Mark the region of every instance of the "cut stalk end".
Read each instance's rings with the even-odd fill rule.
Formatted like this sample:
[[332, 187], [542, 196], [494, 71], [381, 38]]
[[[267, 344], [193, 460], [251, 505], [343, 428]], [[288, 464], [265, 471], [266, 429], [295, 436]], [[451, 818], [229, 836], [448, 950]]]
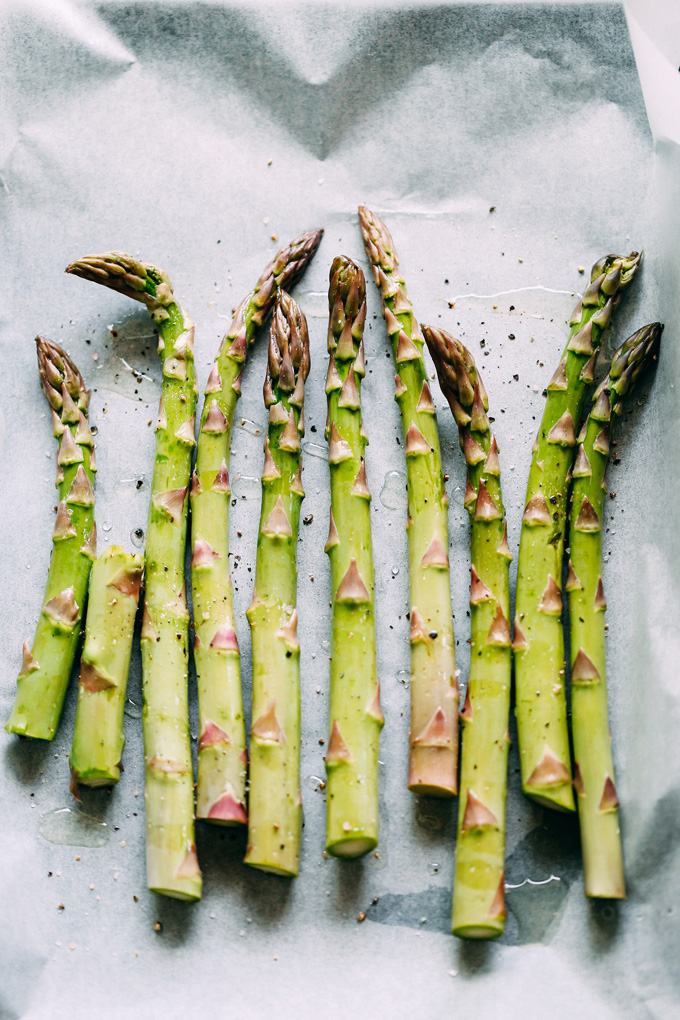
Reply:
[[448, 799], [457, 796], [457, 786], [453, 785], [443, 785], [435, 783], [429, 783], [425, 781], [409, 783], [408, 790], [412, 793], [421, 796], [432, 797], [440, 799]]
[[501, 936], [504, 931], [504, 922], [495, 922], [491, 921], [485, 924], [468, 924], [454, 925], [452, 928], [452, 934], [459, 938], [469, 940], [492, 940]]
[[78, 786], [85, 786], [95, 788], [116, 785], [120, 779], [120, 769], [116, 768], [111, 770], [92, 769], [77, 776], [77, 782]]
[[568, 813], [572, 813], [576, 810], [571, 786], [565, 784], [565, 786], [551, 790], [544, 790], [540, 793], [535, 792], [526, 786], [523, 787], [524, 794], [538, 804], [543, 807], [562, 812]]
[[42, 726], [34, 720], [32, 725], [25, 717], [19, 717], [15, 719], [13, 713], [5, 726], [5, 730], [9, 733], [17, 734], [18, 736], [49, 741], [53, 741], [56, 733], [56, 728]]
[[187, 902], [195, 902], [201, 900], [201, 890], [196, 891], [186, 890], [170, 887], [159, 886], [155, 887], [150, 886], [149, 890], [155, 894], [182, 901]]
[[288, 868], [271, 864], [266, 862], [261, 862], [251, 859], [245, 859], [244, 863], [249, 866], [257, 869], [261, 871], [285, 877], [293, 878], [298, 876], [298, 869]]
[[326, 852], [335, 857], [341, 859], [356, 859], [372, 851], [377, 847], [378, 843], [377, 839], [373, 837], [359, 837], [355, 835], [349, 834], [346, 838], [342, 838], [326, 844]]

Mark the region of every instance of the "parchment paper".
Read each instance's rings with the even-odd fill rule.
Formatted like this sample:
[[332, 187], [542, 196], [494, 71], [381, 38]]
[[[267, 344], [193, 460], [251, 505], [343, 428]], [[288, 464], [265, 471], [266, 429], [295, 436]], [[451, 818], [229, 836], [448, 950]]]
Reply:
[[[146, 523], [159, 373], [149, 317], [127, 300], [61, 273], [80, 254], [120, 247], [165, 267], [196, 324], [197, 365], [201, 389], [230, 314], [278, 244], [311, 226], [325, 226], [324, 244], [296, 293], [310, 316], [312, 368], [307, 387], [304, 525], [299, 546], [300, 637], [302, 646], [304, 839], [300, 877], [293, 883], [243, 868], [243, 835], [199, 826], [199, 854], [205, 877], [204, 900], [194, 907], [153, 897], [145, 888], [140, 664], [134, 652], [123, 778], [117, 789], [87, 793], [81, 809], [69, 798], [67, 761], [77, 692], [73, 683], [53, 745], [0, 738], [0, 1017], [36, 1020], [217, 1017], [278, 1018], [494, 1018], [610, 1020], [679, 1016], [680, 772], [678, 465], [679, 134], [663, 111], [677, 101], [678, 38], [653, 14], [663, 3], [632, 4], [629, 16], [652, 128], [652, 140], [623, 8], [618, 5], [261, 4], [242, 2], [5, 2], [0, 8], [0, 314], [2, 505], [0, 718], [9, 715], [23, 639], [31, 637], [41, 602], [53, 521], [54, 444], [36, 370], [33, 337], [39, 331], [65, 345], [94, 389], [91, 416], [97, 427], [99, 541], [133, 545]], [[511, 545], [516, 552], [531, 446], [570, 312], [592, 262], [607, 251], [648, 250], [643, 273], [618, 310], [608, 351], [642, 323], [661, 317], [667, 324], [658, 373], [643, 386], [620, 430], [605, 541], [611, 712], [629, 891], [623, 905], [588, 903], [583, 896], [577, 822], [545, 811], [520, 796], [516, 750], [510, 760], [508, 815], [508, 925], [495, 945], [462, 944], [448, 934], [456, 805], [414, 800], [406, 791], [408, 599], [402, 477], [404, 463], [389, 347], [370, 275], [364, 402], [378, 597], [379, 663], [386, 721], [381, 744], [381, 854], [353, 864], [324, 860], [323, 746], [327, 728], [330, 578], [324, 550], [329, 498], [324, 438], [325, 296], [330, 261], [340, 251], [365, 263], [355, 216], [360, 200], [380, 212], [393, 232], [418, 318], [447, 327], [472, 348], [484, 377], [500, 445]], [[252, 593], [264, 416], [261, 396], [267, 338], [261, 336], [248, 362], [232, 456], [234, 579], [247, 702], [250, 690], [249, 635], [244, 613]], [[450, 538], [458, 664], [466, 677], [469, 638], [467, 520], [463, 509], [464, 469], [453, 422], [435, 387], [451, 501]]]

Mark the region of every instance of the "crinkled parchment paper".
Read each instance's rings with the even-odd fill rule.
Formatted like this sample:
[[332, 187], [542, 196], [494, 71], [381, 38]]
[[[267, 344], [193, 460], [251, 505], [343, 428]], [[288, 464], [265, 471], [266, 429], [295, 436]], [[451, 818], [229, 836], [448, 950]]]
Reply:
[[[54, 505], [54, 444], [36, 370], [33, 337], [39, 331], [65, 345], [91, 385], [99, 467], [97, 501], [100, 541], [134, 545], [145, 526], [160, 372], [149, 318], [125, 299], [62, 274], [68, 261], [90, 251], [122, 247], [164, 267], [196, 323], [197, 365], [201, 387], [231, 312], [278, 243], [313, 225], [326, 227], [322, 248], [296, 293], [309, 314], [312, 352], [304, 474], [307, 497], [299, 547], [304, 739], [302, 773], [306, 823], [300, 879], [290, 882], [243, 868], [243, 835], [201, 826], [198, 837], [205, 899], [195, 907], [156, 898], [145, 889], [140, 657], [133, 659], [124, 775], [118, 789], [90, 792], [80, 809], [69, 797], [67, 764], [76, 692], [72, 686], [59, 733], [51, 745], [0, 739], [0, 1017], [32, 1020], [225, 1017], [339, 1020], [346, 1017], [610, 1020], [676, 1017], [679, 1006], [680, 683], [678, 500], [680, 355], [678, 23], [656, 3], [631, 3], [629, 19], [645, 94], [644, 101], [623, 8], [616, 4], [445, 5], [384, 3], [86, 2], [5, 0], [0, 10], [0, 425], [3, 489], [0, 571], [0, 717], [9, 715], [23, 639], [31, 636], [42, 598]], [[448, 934], [456, 805], [416, 801], [405, 791], [409, 653], [403, 458], [389, 347], [370, 277], [365, 406], [378, 594], [379, 660], [387, 721], [381, 742], [381, 854], [353, 864], [324, 860], [323, 738], [327, 727], [330, 582], [324, 547], [329, 499], [324, 437], [325, 295], [329, 262], [341, 251], [365, 263], [354, 210], [360, 200], [377, 209], [393, 231], [418, 318], [447, 327], [470, 345], [483, 372], [502, 455], [511, 544], [516, 552], [531, 444], [584, 270], [604, 252], [646, 247], [645, 269], [618, 311], [608, 350], [641, 324], [659, 317], [668, 323], [658, 371], [642, 388], [620, 431], [605, 540], [612, 722], [630, 895], [624, 904], [588, 903], [583, 896], [576, 821], [543, 811], [520, 796], [516, 751], [509, 762], [508, 930], [496, 945], [462, 944]], [[246, 696], [249, 692], [249, 637], [244, 612], [251, 596], [262, 456], [265, 337], [261, 337], [247, 366], [233, 453], [232, 551]], [[449, 475], [452, 577], [461, 681], [466, 676], [468, 559], [463, 466], [451, 417], [438, 398], [445, 468]]]

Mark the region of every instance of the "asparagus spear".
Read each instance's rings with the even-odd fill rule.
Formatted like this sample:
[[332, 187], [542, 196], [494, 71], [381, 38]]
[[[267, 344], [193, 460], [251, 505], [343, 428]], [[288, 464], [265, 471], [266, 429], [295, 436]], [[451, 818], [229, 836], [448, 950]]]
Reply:
[[119, 781], [121, 768], [120, 763], [125, 741], [123, 727], [125, 701], [134, 627], [144, 563], [142, 555], [127, 554], [120, 546], [111, 546], [95, 561], [92, 571], [88, 603], [85, 640], [81, 660], [79, 691], [70, 761], [72, 781], [70, 790], [79, 800], [78, 785], [96, 786], [111, 785]]
[[608, 324], [621, 291], [631, 283], [640, 263], [640, 255], [634, 251], [629, 257], [608, 255], [594, 265], [589, 285], [571, 317], [569, 341], [555, 373], [547, 388], [547, 401], [537, 440], [534, 444], [520, 544], [513, 651], [515, 660], [517, 722], [523, 791], [542, 805], [565, 811], [574, 810], [566, 713], [564, 648], [561, 587], [564, 536], [567, 508], [567, 476], [573, 462], [576, 441], [575, 426], [580, 420], [591, 382], [602, 333]]
[[399, 261], [390, 233], [376, 215], [361, 205], [358, 216], [364, 244], [383, 303], [383, 310], [396, 364], [395, 397], [400, 408], [405, 446], [408, 492], [408, 514], [407, 523], [409, 554], [411, 675], [411, 725], [408, 787], [413, 793], [452, 797], [457, 791], [458, 705], [448, 552], [447, 497], [445, 492], [435, 408], [432, 402], [423, 355], [423, 342], [399, 268]]
[[384, 721], [380, 706], [380, 688], [377, 667], [374, 602], [375, 585], [371, 540], [370, 507], [371, 495], [367, 485], [364, 453], [368, 441], [363, 430], [361, 412], [361, 386], [364, 373], [363, 331], [366, 313], [365, 282], [362, 270], [351, 260], [342, 256], [335, 258], [330, 271], [328, 345], [330, 356], [327, 378], [329, 459], [331, 486], [331, 512], [329, 534], [325, 549], [331, 561], [333, 608], [330, 690], [330, 732], [326, 757], [327, 787], [326, 851], [340, 858], [358, 857], [374, 849], [378, 841], [378, 759], [379, 737]]
[[97, 282], [145, 303], [159, 330], [159, 350], [163, 363], [163, 384], [156, 430], [156, 447], [145, 551], [145, 603], [141, 637], [144, 699], [143, 725], [145, 751], [147, 854], [147, 879], [150, 890], [178, 899], [195, 900], [201, 897], [202, 879], [195, 848], [193, 780], [188, 711], [188, 615], [184, 579], [184, 559], [187, 518], [187, 492], [190, 479], [196, 397], [193, 348], [194, 325], [175, 299], [167, 273], [118, 251], [84, 258], [70, 265], [66, 271]]
[[241, 688], [240, 661], [235, 625], [232, 588], [228, 570], [229, 544], [228, 523], [229, 501], [228, 469], [234, 413], [241, 391], [241, 379], [248, 348], [270, 310], [279, 287], [288, 287], [300, 276], [316, 252], [323, 231], [306, 232], [279, 251], [239, 307], [217, 355], [206, 387], [191, 494], [193, 555], [192, 560], [192, 584], [195, 632], [194, 658], [197, 676], [199, 711], [197, 817], [224, 824], [246, 823], [245, 796], [246, 768], [246, 741]]
[[302, 810], [299, 774], [300, 758], [300, 671], [296, 600], [297, 578], [296, 551], [300, 507], [304, 494], [301, 479], [300, 435], [303, 431], [304, 383], [311, 365], [306, 319], [297, 304], [284, 290], [278, 290], [271, 324], [268, 365], [264, 389], [265, 404], [269, 409], [269, 423], [262, 477], [262, 502], [257, 553], [255, 588], [252, 602], [247, 612], [252, 638], [252, 715], [248, 841], [245, 862], [262, 870], [294, 876], [298, 873]]
[[39, 336], [36, 340], [41, 385], [51, 409], [54, 436], [59, 440], [56, 483], [59, 494], [59, 503], [53, 536], [53, 549], [44, 600], [32, 648], [25, 642], [13, 709], [5, 728], [8, 732], [49, 740], [55, 736], [78, 644], [92, 563], [96, 556], [96, 529], [94, 521], [94, 474], [96, 470], [93, 441], [87, 420], [89, 395], [76, 365], [59, 346]]
[[463, 724], [458, 827], [455, 870], [452, 931], [462, 938], [493, 939], [503, 933], [506, 915], [504, 898], [505, 810], [507, 783], [508, 729], [511, 677], [511, 640], [509, 622], [509, 565], [511, 560], [502, 497], [497, 443], [489, 425], [487, 395], [470, 351], [445, 331], [422, 325], [423, 333], [437, 370], [440, 385], [458, 425], [461, 446], [467, 465], [467, 483], [464, 503], [470, 515], [471, 578], [470, 606], [471, 624], [471, 657], [466, 702], [461, 717]]
[[581, 832], [586, 896], [594, 897], [625, 898], [624, 874], [607, 705], [604, 613], [606, 605], [602, 583], [602, 527], [606, 489], [604, 478], [616, 418], [622, 415], [624, 398], [631, 393], [641, 372], [656, 359], [662, 328], [661, 323], [654, 323], [639, 330], [622, 345], [613, 357], [609, 374], [597, 388], [592, 409], [579, 438], [570, 509], [570, 559], [567, 585], [571, 635], [571, 702], [575, 765], [574, 786], [576, 790]]

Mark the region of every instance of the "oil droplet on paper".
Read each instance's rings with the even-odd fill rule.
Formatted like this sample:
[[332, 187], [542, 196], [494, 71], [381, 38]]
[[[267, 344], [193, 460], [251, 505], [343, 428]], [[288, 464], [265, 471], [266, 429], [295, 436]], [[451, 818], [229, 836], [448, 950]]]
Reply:
[[146, 325], [140, 317], [141, 332], [129, 333], [130, 325], [111, 324], [117, 336], [94, 355], [97, 371], [97, 389], [105, 389], [138, 403], [157, 403], [160, 389], [159, 378], [156, 374], [155, 355], [158, 336], [147, 329]]
[[236, 498], [246, 500], [259, 498], [261, 493], [261, 480], [255, 477], [238, 474], [234, 478], [232, 484], [232, 495]]
[[551, 926], [561, 914], [568, 892], [568, 883], [559, 877], [552, 875], [544, 880], [533, 880], [529, 878], [516, 885], [506, 884], [505, 888], [507, 908], [513, 913], [518, 925], [518, 944], [525, 944], [539, 943], [545, 940]]
[[419, 808], [416, 816], [418, 824], [423, 828], [429, 831], [440, 831], [443, 826], [443, 819], [436, 814], [424, 811]]
[[535, 285], [514, 290], [489, 294], [466, 294], [456, 295], [453, 300], [457, 311], [492, 312], [498, 314], [560, 322], [568, 320], [575, 305], [581, 295], [576, 291], [557, 290], [540, 285]]
[[242, 418], [237, 420], [237, 427], [250, 434], [256, 436], [263, 434], [263, 426], [249, 419]]
[[325, 292], [306, 291], [297, 295], [296, 300], [302, 310], [307, 317], [325, 318], [329, 316], [328, 294]]
[[383, 486], [380, 493], [380, 499], [384, 506], [390, 509], [399, 509], [406, 508], [408, 504], [407, 490], [406, 488], [407, 480], [406, 475], [402, 472], [393, 470], [387, 472], [385, 476]]
[[327, 448], [311, 442], [305, 442], [302, 446], [303, 452], [309, 456], [316, 457], [320, 459], [327, 460], [328, 456], [328, 450]]
[[388, 858], [387, 851], [383, 849], [379, 849], [369, 855], [368, 862], [368, 866], [372, 869], [370, 870], [379, 871], [384, 870], [388, 865]]
[[305, 784], [310, 790], [315, 791], [322, 789], [325, 785], [325, 780], [315, 775], [310, 775], [305, 778]]
[[130, 539], [132, 544], [137, 548], [143, 548], [144, 544], [144, 531], [141, 527], [137, 527], [139, 528], [132, 529], [130, 533]]
[[140, 719], [142, 716], [142, 708], [129, 698], [127, 698], [124, 709], [124, 714], [130, 718], [135, 719]]
[[97, 848], [104, 846], [109, 842], [110, 834], [108, 827], [105, 823], [81, 811], [66, 807], [54, 809], [41, 816], [38, 830], [44, 839], [54, 844], [61, 845]]

